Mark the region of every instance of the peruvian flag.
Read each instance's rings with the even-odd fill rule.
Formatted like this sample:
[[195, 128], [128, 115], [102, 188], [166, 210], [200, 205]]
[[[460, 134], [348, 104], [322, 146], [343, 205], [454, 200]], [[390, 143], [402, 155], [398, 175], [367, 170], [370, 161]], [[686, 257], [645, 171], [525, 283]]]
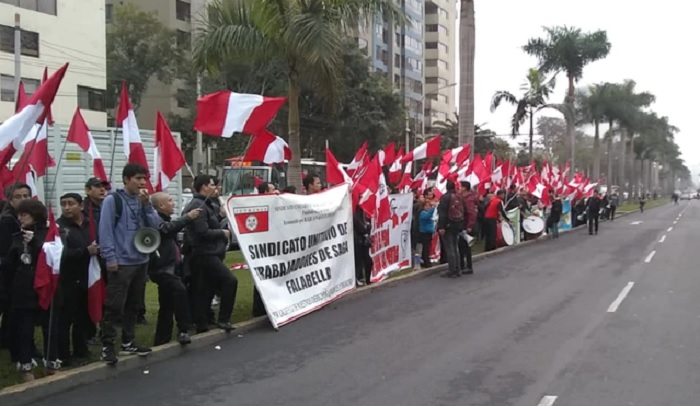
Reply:
[[98, 178], [106, 182], [109, 182], [101, 157], [93, 137], [84, 119], [81, 114], [80, 109], [76, 108], [68, 133], [67, 140], [68, 141], [76, 144], [93, 159], [93, 175]]
[[469, 159], [470, 154], [471, 150], [471, 146], [467, 144], [463, 146], [457, 147], [447, 151], [443, 155], [442, 160], [448, 162], [452, 164], [457, 164], [458, 167], [461, 167], [465, 161]]
[[440, 153], [440, 140], [442, 136], [438, 135], [433, 138], [417, 147], [412, 151], [403, 156], [401, 160], [402, 163], [423, 159], [426, 159], [430, 157], [438, 156]]
[[[124, 81], [122, 87], [116, 120], [116, 124], [122, 128], [122, 132], [124, 144], [124, 153], [127, 158], [127, 162], [139, 164], [148, 170], [148, 165], [135, 115], [129, 97], [126, 81]], [[147, 180], [146, 184], [150, 194], [153, 192], [150, 180], [150, 174], [147, 174]]]
[[373, 217], [377, 214], [379, 195], [379, 188], [381, 168], [378, 161], [378, 157], [375, 156], [367, 167], [366, 169], [353, 186], [353, 203], [357, 202], [357, 204], [369, 217]]
[[401, 193], [408, 193], [410, 190], [413, 183], [411, 176], [413, 161], [407, 163], [403, 173], [403, 175], [397, 187]]
[[378, 152], [380, 166], [382, 167], [392, 165], [396, 159], [395, 144], [394, 142], [393, 141], [383, 149]]
[[90, 259], [88, 271], [88, 313], [93, 323], [99, 323], [102, 318], [102, 311], [106, 296], [104, 282], [101, 277], [101, 270], [98, 257], [93, 255]]
[[154, 169], [153, 174], [157, 177], [156, 191], [161, 191], [166, 190], [170, 182], [181, 168], [186, 165], [185, 157], [176, 142], [167, 123], [161, 113], [157, 110], [154, 152]]
[[344, 183], [348, 183], [352, 185], [352, 179], [345, 171], [332, 153], [329, 148], [326, 148], [326, 178], [327, 182], [331, 183], [336, 185]]
[[269, 164], [283, 162], [292, 158], [291, 150], [286, 142], [280, 137], [276, 136], [263, 128], [258, 135], [254, 136], [250, 145], [244, 157], [244, 161], [260, 161]]
[[236, 93], [228, 91], [221, 91], [200, 97], [197, 102], [197, 112], [194, 125], [194, 129], [210, 135], [228, 138], [237, 132], [255, 136], [260, 134], [274, 118], [278, 111], [286, 101], [287, 97], [265, 97], [261, 95]]
[[390, 164], [389, 171], [389, 183], [396, 184], [401, 181], [402, 175], [402, 170], [403, 166], [401, 162], [401, 158], [404, 152], [403, 147], [401, 147], [395, 157], [394, 161]]
[[38, 296], [40, 307], [45, 310], [49, 308], [53, 299], [57, 287], [60, 270], [60, 265], [63, 247], [52, 211], [49, 208], [49, 226], [47, 234], [37, 261], [34, 284], [34, 288]]
[[358, 150], [355, 155], [351, 163], [348, 165], [347, 172], [353, 178], [363, 164], [367, 155], [368, 142], [366, 140]]
[[42, 83], [38, 89], [21, 109], [21, 110], [0, 124], [0, 150], [3, 150], [11, 144], [15, 138], [24, 136], [30, 133], [34, 125], [43, 123], [48, 114], [48, 110], [52, 103], [55, 97], [59, 86], [67, 70], [68, 64], [66, 64], [59, 69], [47, 80]]

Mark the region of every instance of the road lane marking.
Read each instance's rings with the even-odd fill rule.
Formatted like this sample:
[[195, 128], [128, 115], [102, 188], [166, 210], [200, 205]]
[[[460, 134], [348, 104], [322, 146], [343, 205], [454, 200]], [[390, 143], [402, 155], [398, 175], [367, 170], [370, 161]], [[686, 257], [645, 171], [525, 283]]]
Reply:
[[674, 225], [677, 224], [678, 220], [675, 220], [673, 223]]
[[634, 282], [629, 282], [622, 290], [619, 295], [616, 299], [610, 306], [607, 311], [608, 313], [612, 313], [616, 312], [618, 308], [627, 295], [634, 285]]
[[665, 241], [666, 237], [666, 235], [663, 235], [659, 241], [659, 243], [663, 243]]
[[553, 396], [549, 395], [548, 396], [544, 396], [540, 402], [539, 402], [538, 406], [553, 406], [557, 398], [557, 396]]
[[652, 251], [645, 259], [644, 263], [650, 263], [656, 252], [657, 251]]
[[637, 225], [642, 223], [642, 221], [635, 221], [630, 223], [632, 225]]
[[669, 227], [667, 230], [667, 232], [671, 232], [673, 229], [673, 227]]

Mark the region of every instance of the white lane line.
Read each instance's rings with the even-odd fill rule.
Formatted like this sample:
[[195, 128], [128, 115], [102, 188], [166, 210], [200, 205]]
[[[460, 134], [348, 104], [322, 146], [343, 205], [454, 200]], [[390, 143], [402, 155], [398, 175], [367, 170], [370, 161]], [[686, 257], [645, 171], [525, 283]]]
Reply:
[[671, 232], [673, 229], [673, 227], [669, 227], [667, 230], [667, 232]]
[[627, 295], [634, 285], [634, 282], [629, 282], [623, 289], [620, 293], [618, 297], [616, 299], [610, 306], [607, 311], [608, 313], [612, 313], [616, 312], [618, 308]]
[[548, 396], [544, 396], [540, 402], [539, 402], [538, 406], [553, 406], [557, 398], [557, 396], [553, 396], [549, 395]]
[[678, 220], [675, 220], [673, 223], [674, 225], [678, 223]]
[[663, 235], [659, 241], [659, 243], [663, 243], [665, 241], [666, 237], [666, 235]]
[[650, 263], [656, 252], [657, 251], [652, 251], [645, 259], [644, 263]]

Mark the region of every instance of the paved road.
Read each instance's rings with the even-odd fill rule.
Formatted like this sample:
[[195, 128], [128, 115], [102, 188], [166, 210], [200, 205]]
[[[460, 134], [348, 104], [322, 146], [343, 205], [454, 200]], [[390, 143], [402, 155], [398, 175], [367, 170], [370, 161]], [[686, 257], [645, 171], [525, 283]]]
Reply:
[[582, 232], [568, 234], [557, 240], [500, 255], [478, 263], [475, 275], [454, 280], [431, 277], [389, 287], [355, 300], [346, 301], [306, 317], [276, 332], [262, 329], [221, 343], [221, 350], [203, 349], [150, 367], [149, 375], [134, 371], [51, 398], [39, 405], [151, 405], [266, 405], [302, 406], [327, 405], [405, 406], [448, 405], [588, 406], [647, 405], [698, 406], [700, 395], [700, 277], [698, 270], [700, 233], [700, 202], [668, 205], [602, 225], [598, 237]]

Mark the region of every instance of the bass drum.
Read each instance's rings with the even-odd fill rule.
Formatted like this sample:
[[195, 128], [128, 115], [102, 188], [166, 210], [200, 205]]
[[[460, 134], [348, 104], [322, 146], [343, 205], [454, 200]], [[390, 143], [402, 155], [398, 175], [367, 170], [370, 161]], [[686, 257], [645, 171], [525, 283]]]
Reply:
[[536, 236], [540, 235], [544, 231], [545, 227], [545, 222], [541, 217], [532, 215], [534, 216], [529, 216], [524, 219], [522, 226], [526, 233]]
[[513, 245], [514, 241], [514, 233], [512, 227], [506, 222], [498, 222], [496, 229], [496, 247], [498, 248], [506, 246]]

